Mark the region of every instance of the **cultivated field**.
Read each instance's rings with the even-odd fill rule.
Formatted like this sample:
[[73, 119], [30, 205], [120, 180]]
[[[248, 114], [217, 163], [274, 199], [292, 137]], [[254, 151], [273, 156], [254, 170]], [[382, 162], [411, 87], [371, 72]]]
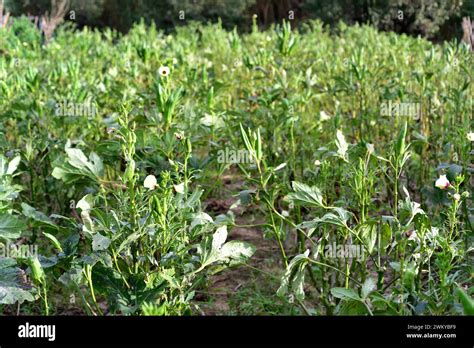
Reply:
[[169, 35], [140, 23], [126, 35], [60, 27], [48, 43], [27, 20], [15, 20], [11, 27], [0, 31], [0, 253], [0, 312], [4, 314], [171, 315], [200, 314], [291, 315], [448, 315], [473, 313], [472, 244], [474, 219], [473, 188], [473, 55], [466, 45], [454, 43], [434, 44], [423, 39], [377, 32], [373, 27], [344, 26], [330, 32], [318, 22], [309, 22], [294, 31], [287, 22], [265, 31], [254, 29], [248, 34], [226, 31], [218, 25], [187, 24]]

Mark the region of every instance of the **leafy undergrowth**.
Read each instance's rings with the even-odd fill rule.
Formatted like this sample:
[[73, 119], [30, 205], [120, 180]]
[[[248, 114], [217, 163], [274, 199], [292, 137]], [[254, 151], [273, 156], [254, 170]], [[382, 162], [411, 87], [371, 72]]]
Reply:
[[141, 23], [125, 35], [107, 29], [102, 32], [62, 26], [47, 45], [35, 27], [25, 20], [14, 19], [11, 26], [0, 30], [0, 247], [0, 312], [9, 314], [164, 315], [215, 314], [366, 315], [439, 315], [472, 313], [473, 162], [472, 101], [473, 56], [466, 45], [450, 41], [437, 46], [421, 38], [378, 32], [373, 27], [341, 25], [331, 33], [320, 22], [309, 21], [296, 30], [287, 22], [260, 32], [255, 22], [250, 33], [227, 32], [219, 25], [185, 25], [169, 35]]

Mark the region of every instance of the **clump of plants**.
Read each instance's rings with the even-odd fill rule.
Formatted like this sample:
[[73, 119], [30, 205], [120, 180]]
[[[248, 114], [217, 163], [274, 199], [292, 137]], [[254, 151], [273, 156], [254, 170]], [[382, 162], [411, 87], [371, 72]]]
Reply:
[[[176, 315], [200, 313], [198, 293], [205, 293], [218, 273], [246, 263], [257, 275], [265, 271], [248, 263], [254, 252], [264, 248], [234, 238], [233, 231], [242, 227], [273, 242], [272, 257], [257, 261], [271, 263], [272, 276], [241, 285], [234, 301], [244, 294], [255, 295], [237, 307], [238, 311], [262, 314], [266, 307], [271, 314], [364, 315], [427, 315], [472, 313], [472, 235], [473, 229], [472, 180], [472, 54], [466, 45], [454, 42], [438, 44], [393, 33], [382, 33], [369, 26], [341, 26], [331, 33], [318, 21], [310, 21], [297, 30], [290, 20], [260, 32], [255, 19], [250, 33], [227, 31], [219, 24], [181, 26], [171, 35], [141, 22], [125, 35], [112, 30], [97, 31], [60, 26], [46, 46], [36, 28], [25, 20], [13, 20], [12, 26], [1, 29], [0, 82], [0, 244], [0, 312], [7, 314], [90, 314]], [[268, 291], [280, 297], [279, 305], [271, 306]], [[253, 286], [266, 287], [265, 291], [253, 291]]]

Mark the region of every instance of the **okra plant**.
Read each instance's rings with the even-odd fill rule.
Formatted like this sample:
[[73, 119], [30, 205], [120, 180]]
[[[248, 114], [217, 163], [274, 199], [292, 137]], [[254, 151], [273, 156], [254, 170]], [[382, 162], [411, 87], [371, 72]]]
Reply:
[[[309, 20], [298, 26], [290, 19], [261, 31], [255, 16], [247, 33], [224, 30], [222, 23], [182, 25], [167, 33], [141, 21], [125, 34], [109, 29], [102, 31], [65, 25], [58, 27], [52, 39], [44, 43], [37, 28], [26, 19], [13, 19], [10, 26], [0, 29], [0, 292], [0, 312], [7, 314], [169, 315], [200, 314], [220, 305], [215, 297], [225, 294], [229, 307], [224, 314], [389, 315], [472, 314], [473, 160], [472, 84], [473, 56], [467, 45], [453, 41], [438, 43], [363, 26], [339, 25], [329, 30], [321, 22]], [[222, 276], [239, 283], [221, 288]]]

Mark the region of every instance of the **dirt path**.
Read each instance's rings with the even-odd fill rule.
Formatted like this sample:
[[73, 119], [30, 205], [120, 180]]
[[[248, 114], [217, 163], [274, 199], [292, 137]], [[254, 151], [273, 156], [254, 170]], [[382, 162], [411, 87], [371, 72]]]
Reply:
[[[229, 303], [230, 299], [238, 290], [246, 287], [250, 282], [254, 281], [252, 274], [258, 273], [246, 266], [241, 266], [226, 270], [212, 277], [210, 285], [208, 289], [207, 294], [213, 298], [213, 301], [201, 307], [205, 315], [227, 315], [231, 310]], [[249, 263], [253, 267], [264, 270], [267, 268], [264, 262], [268, 257], [269, 254], [273, 254], [278, 251], [273, 248], [270, 241], [264, 239], [262, 231], [256, 228], [233, 228], [229, 234], [229, 239], [233, 239], [248, 242], [252, 244], [256, 247], [256, 251]]]
[[[203, 315], [220, 315], [239, 314], [233, 312], [229, 305], [231, 299], [239, 289], [244, 289], [252, 282], [265, 282], [265, 275], [254, 270], [256, 269], [271, 273], [272, 265], [267, 262], [277, 256], [278, 250], [272, 241], [263, 237], [263, 228], [259, 227], [234, 227], [229, 229], [229, 233], [228, 240], [238, 240], [248, 242], [256, 247], [256, 251], [248, 263], [252, 267], [244, 266], [240, 266], [225, 270], [212, 277], [208, 289], [197, 296]], [[226, 213], [238, 198], [232, 196], [244, 187], [242, 182], [235, 176], [230, 176], [222, 178], [225, 184], [225, 192], [220, 199], [211, 198], [205, 202], [206, 210], [218, 215]], [[236, 216], [235, 220], [237, 225], [255, 225], [263, 223], [263, 219], [255, 219], [255, 211], [242, 207], [238, 207], [232, 210]]]

